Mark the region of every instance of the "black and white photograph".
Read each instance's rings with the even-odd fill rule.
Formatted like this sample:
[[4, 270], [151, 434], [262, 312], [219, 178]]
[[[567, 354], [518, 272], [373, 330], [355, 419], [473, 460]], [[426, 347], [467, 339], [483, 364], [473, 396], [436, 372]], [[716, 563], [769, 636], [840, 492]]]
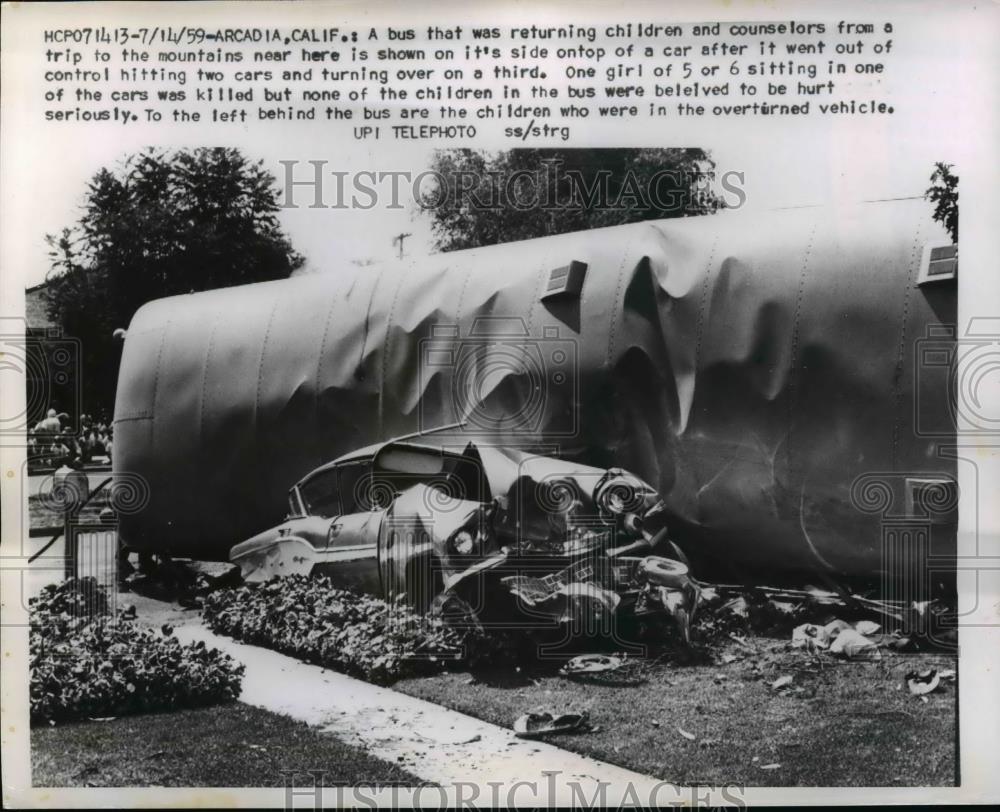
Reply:
[[935, 2], [692, 5], [435, 4], [78, 2], [3, 5], [0, 466], [3, 471], [3, 794], [11, 808], [168, 806], [569, 808], [995, 802], [997, 549], [998, 285], [989, 250], [996, 221], [997, 9]]

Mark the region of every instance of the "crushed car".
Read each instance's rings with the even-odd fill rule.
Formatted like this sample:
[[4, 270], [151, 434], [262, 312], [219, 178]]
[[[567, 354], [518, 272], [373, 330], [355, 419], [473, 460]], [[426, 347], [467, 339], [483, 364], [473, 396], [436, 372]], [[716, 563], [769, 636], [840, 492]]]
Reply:
[[657, 492], [639, 478], [620, 468], [601, 469], [519, 449], [470, 442], [459, 448], [430, 444], [417, 438], [395, 440], [360, 449], [313, 470], [290, 489], [285, 521], [231, 548], [230, 557], [248, 583], [294, 574], [324, 574], [341, 586], [371, 593], [390, 601], [403, 600], [420, 611], [437, 613], [453, 623], [492, 627], [577, 623], [594, 630], [618, 616], [670, 615], [686, 641], [699, 592], [681, 552], [667, 537], [665, 506]]

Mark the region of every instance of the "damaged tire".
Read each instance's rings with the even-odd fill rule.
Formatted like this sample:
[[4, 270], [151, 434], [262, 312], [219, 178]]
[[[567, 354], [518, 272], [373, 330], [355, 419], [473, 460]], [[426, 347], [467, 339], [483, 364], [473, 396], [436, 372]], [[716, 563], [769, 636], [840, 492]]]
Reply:
[[689, 568], [686, 564], [679, 561], [658, 556], [649, 556], [640, 563], [640, 570], [650, 584], [660, 587], [665, 587], [673, 589], [682, 589], [688, 586], [690, 580], [689, 575]]

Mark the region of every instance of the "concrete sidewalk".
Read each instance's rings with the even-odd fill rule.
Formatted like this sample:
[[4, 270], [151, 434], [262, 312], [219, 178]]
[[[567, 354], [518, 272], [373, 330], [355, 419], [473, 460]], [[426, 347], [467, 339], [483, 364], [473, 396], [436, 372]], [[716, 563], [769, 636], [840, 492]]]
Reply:
[[[608, 799], [618, 796], [629, 783], [643, 799], [661, 782], [610, 764], [563, 750], [549, 744], [518, 739], [512, 732], [466, 715], [261, 648], [242, 644], [215, 634], [197, 623], [187, 623], [174, 629], [181, 642], [202, 641], [225, 652], [247, 666], [240, 701], [289, 716], [330, 733], [348, 743], [361, 746], [379, 758], [398, 763], [427, 781], [445, 786], [460, 782], [536, 782], [540, 788], [551, 787], [554, 795], [547, 802], [563, 805], [592, 798], [602, 782], [609, 784]], [[329, 765], [331, 779], [336, 778], [337, 765]], [[671, 795], [664, 787], [663, 797]]]

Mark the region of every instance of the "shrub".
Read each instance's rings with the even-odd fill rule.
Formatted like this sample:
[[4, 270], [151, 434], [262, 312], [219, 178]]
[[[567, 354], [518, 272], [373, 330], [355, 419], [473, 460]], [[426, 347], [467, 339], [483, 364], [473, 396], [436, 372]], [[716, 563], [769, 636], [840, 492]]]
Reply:
[[91, 577], [48, 586], [30, 602], [30, 695], [32, 724], [210, 705], [234, 700], [239, 694], [244, 667], [216, 649], [209, 649], [201, 642], [182, 646], [168, 625], [158, 632], [139, 626], [128, 613], [112, 611], [106, 591]]
[[403, 603], [392, 603], [334, 587], [328, 579], [321, 577], [292, 576], [211, 593], [204, 599], [203, 616], [211, 629], [245, 642], [267, 647], [313, 663], [381, 684], [388, 684], [401, 678], [440, 670], [449, 660], [458, 659], [463, 647], [463, 639], [440, 620], [419, 615]]

